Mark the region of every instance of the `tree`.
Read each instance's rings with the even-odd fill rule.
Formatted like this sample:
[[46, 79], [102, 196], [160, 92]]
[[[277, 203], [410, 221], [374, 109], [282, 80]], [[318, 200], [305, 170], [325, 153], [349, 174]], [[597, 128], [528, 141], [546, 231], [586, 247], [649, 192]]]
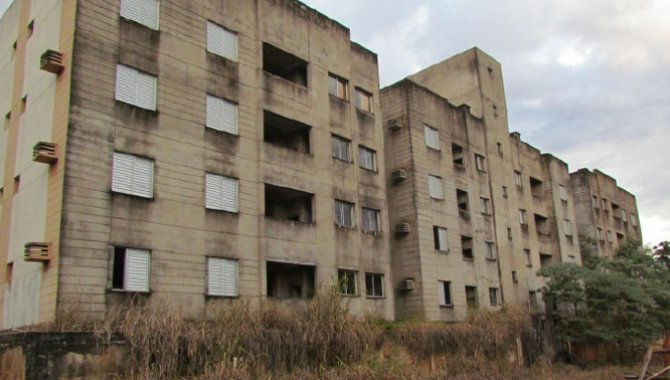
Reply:
[[590, 343], [601, 342], [608, 342], [645, 345], [650, 341], [663, 336], [670, 328], [670, 264], [670, 251], [667, 244], [653, 252], [636, 241], [628, 240], [623, 243], [612, 260], [607, 260], [591, 255], [585, 255], [585, 265], [581, 267], [573, 264], [558, 264], [542, 269], [539, 274], [548, 278], [548, 284], [545, 290], [545, 299], [549, 300], [548, 311], [554, 323], [554, 331], [557, 338], [564, 343], [570, 341]]

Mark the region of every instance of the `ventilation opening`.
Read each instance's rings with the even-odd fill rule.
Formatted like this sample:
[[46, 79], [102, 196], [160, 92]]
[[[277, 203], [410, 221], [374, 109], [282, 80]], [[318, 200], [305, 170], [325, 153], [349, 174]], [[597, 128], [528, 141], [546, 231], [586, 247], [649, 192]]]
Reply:
[[263, 47], [263, 70], [269, 73], [283, 78], [296, 84], [307, 87], [307, 67], [308, 63], [302, 59], [296, 56], [264, 42]]
[[313, 223], [312, 207], [313, 199], [313, 194], [308, 193], [289, 188], [265, 184], [265, 216], [271, 218], [306, 223]]
[[452, 143], [452, 147], [453, 163], [455, 167], [459, 168], [463, 168], [465, 167], [464, 156], [464, 151], [463, 147], [457, 144]]
[[474, 258], [473, 253], [473, 241], [472, 237], [463, 235], [462, 237], [461, 235], [462, 254], [464, 259], [472, 259]]
[[280, 147], [292, 150], [301, 153], [310, 153], [310, 126], [278, 115], [268, 111], [264, 111], [264, 142]]
[[267, 296], [279, 299], [303, 299], [313, 297], [315, 292], [315, 267], [313, 266], [272, 262], [268, 261], [266, 270], [267, 276]]

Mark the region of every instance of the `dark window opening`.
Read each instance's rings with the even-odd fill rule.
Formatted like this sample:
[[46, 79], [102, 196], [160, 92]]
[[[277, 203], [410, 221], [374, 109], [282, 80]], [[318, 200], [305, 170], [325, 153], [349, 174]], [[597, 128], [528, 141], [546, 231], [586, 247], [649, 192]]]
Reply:
[[532, 177], [529, 177], [532, 196], [537, 197], [542, 197], [544, 196], [543, 191], [543, 182], [540, 180], [531, 176]]
[[548, 236], [552, 233], [550, 233], [548, 218], [539, 214], [534, 214], [534, 219], [536, 227], [537, 233], [538, 235], [543, 236]]
[[463, 235], [461, 237], [462, 250], [462, 254], [464, 259], [472, 259], [474, 258], [473, 253], [473, 241], [472, 237]]
[[358, 294], [357, 277], [357, 271], [340, 269], [338, 272], [338, 283], [341, 295], [349, 295], [353, 296]]
[[314, 296], [315, 290], [315, 267], [313, 266], [272, 262], [268, 261], [266, 270], [267, 280], [267, 296], [279, 299], [302, 298], [310, 298]]
[[125, 262], [126, 248], [116, 247], [114, 249], [113, 269], [112, 276], [112, 289], [124, 289], [125, 266]]
[[453, 163], [456, 168], [463, 168], [465, 167], [464, 156], [464, 150], [462, 146], [452, 143], [452, 147]]
[[264, 142], [295, 151], [301, 153], [305, 153], [309, 154], [311, 152], [310, 145], [310, 126], [300, 122], [283, 117], [268, 111], [264, 111]]
[[304, 60], [267, 43], [263, 43], [263, 70], [269, 73], [283, 78], [294, 83], [307, 88], [307, 67], [308, 63]]
[[469, 218], [469, 201], [468, 194], [466, 191], [459, 189], [456, 190], [457, 199], [459, 214], [461, 217], [466, 219]]
[[473, 286], [467, 286], [465, 287], [466, 299], [468, 309], [475, 309], [478, 307], [477, 292], [477, 288]]
[[265, 216], [271, 218], [306, 223], [313, 223], [312, 205], [313, 201], [313, 194], [289, 188], [265, 184]]
[[543, 268], [551, 264], [552, 262], [552, 254], [540, 253], [540, 264], [541, 268]]

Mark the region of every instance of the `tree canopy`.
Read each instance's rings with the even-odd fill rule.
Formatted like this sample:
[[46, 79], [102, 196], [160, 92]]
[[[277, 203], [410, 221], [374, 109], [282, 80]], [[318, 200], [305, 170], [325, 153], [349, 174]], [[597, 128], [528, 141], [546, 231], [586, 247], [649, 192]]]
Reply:
[[553, 321], [556, 336], [559, 340], [581, 342], [611, 342], [635, 344], [646, 344], [650, 341], [664, 336], [670, 329], [670, 243], [665, 241], [652, 249], [643, 247], [638, 241], [628, 240], [621, 245], [613, 259], [609, 260], [589, 253], [590, 242], [585, 238], [586, 243], [582, 250], [584, 266], [570, 264], [557, 264], [542, 269], [539, 274], [548, 278], [545, 294], [549, 314]]

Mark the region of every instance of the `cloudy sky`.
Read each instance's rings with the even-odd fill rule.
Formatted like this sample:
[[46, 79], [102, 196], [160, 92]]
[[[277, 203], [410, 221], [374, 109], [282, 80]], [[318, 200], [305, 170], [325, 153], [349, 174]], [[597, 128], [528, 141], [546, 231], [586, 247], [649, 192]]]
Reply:
[[[304, 0], [304, 2], [349, 27], [354, 40], [379, 53], [381, 85], [388, 85], [410, 74], [471, 47], [478, 46], [501, 62], [505, 81], [510, 129], [521, 132], [523, 138], [542, 150], [563, 158], [575, 170], [583, 167], [598, 168], [618, 179], [619, 185], [636, 194], [645, 242], [653, 244], [670, 238], [670, 154], [666, 151], [670, 134], [670, 1], [666, 0], [435, 0]], [[8, 5], [10, 0], [0, 0], [0, 14]]]

